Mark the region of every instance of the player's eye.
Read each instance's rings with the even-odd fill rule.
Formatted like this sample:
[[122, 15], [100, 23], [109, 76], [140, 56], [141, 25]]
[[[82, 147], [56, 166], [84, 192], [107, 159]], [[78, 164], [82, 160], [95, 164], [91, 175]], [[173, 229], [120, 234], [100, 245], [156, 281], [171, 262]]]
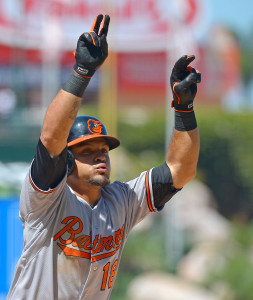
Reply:
[[102, 148], [102, 153], [107, 154], [109, 151], [109, 149], [105, 148], [103, 150]]
[[92, 150], [87, 148], [85, 149], [83, 149], [80, 154], [87, 155], [91, 154], [92, 152]]

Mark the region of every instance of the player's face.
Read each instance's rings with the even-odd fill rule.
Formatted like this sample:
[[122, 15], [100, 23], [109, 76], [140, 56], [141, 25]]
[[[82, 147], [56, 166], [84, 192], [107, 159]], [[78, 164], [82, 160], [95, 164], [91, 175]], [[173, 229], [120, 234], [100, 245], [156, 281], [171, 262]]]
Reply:
[[82, 182], [86, 182], [93, 185], [98, 186], [104, 186], [110, 183], [109, 176], [110, 178], [110, 166], [109, 151], [109, 147], [104, 138], [99, 138], [95, 139], [92, 139], [79, 144], [70, 148], [75, 157], [75, 161], [76, 165], [74, 171], [74, 176], [77, 176]]

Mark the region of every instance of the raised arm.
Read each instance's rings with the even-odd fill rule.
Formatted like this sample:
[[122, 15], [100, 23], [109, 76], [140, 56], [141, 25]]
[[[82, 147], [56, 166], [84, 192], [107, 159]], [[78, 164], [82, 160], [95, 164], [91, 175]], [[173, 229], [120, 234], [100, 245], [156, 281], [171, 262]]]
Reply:
[[108, 47], [106, 38], [107, 36], [110, 19], [109, 15], [98, 15], [93, 24], [90, 31], [82, 34], [79, 38], [75, 54], [76, 64], [74, 65], [73, 72], [63, 88], [58, 93], [50, 105], [46, 113], [44, 120], [40, 138], [42, 142], [47, 149], [51, 157], [55, 157], [59, 155], [67, 145], [67, 140], [70, 129], [77, 115], [82, 96], [91, 78], [95, 72], [102, 64], [108, 55]]
[[197, 92], [197, 85], [201, 80], [200, 73], [188, 65], [195, 59], [195, 56], [189, 56], [185, 55], [177, 61], [172, 71], [171, 78], [171, 86], [173, 93], [173, 97], [172, 106], [175, 110], [175, 127], [174, 131], [167, 154], [166, 161], [171, 171], [173, 181], [173, 185], [176, 189], [180, 189], [188, 182], [195, 177], [199, 153], [200, 142], [199, 139], [199, 133], [193, 107], [193, 102]]

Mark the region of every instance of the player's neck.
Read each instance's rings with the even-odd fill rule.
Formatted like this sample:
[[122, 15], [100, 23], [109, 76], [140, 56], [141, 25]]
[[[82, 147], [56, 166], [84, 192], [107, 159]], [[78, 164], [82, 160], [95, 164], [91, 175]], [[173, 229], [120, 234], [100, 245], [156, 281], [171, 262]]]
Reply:
[[83, 184], [74, 184], [73, 182], [69, 181], [67, 181], [68, 184], [74, 192], [75, 194], [83, 199], [88, 203], [93, 206], [95, 206], [98, 202], [101, 196], [101, 187], [92, 185], [88, 186]]
[[96, 194], [95, 196], [93, 192], [92, 196], [91, 194], [87, 195], [87, 193], [83, 194], [77, 193], [79, 192], [74, 191], [76, 195], [82, 198], [83, 199], [92, 206], [95, 206], [98, 202], [100, 198], [101, 194], [100, 192], [98, 196]]

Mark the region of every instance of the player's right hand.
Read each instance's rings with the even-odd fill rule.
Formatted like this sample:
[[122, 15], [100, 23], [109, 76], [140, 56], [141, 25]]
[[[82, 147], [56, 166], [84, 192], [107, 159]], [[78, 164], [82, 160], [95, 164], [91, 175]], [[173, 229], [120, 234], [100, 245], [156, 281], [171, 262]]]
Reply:
[[109, 15], [104, 16], [100, 14], [96, 18], [89, 32], [84, 32], [79, 38], [77, 43], [77, 47], [75, 53], [76, 64], [74, 66], [74, 71], [80, 76], [88, 78], [92, 77], [95, 72], [104, 62], [108, 55], [108, 46], [106, 36], [107, 38], [108, 29], [110, 21]]
[[193, 110], [193, 102], [197, 92], [197, 83], [201, 83], [201, 73], [197, 70], [189, 65], [195, 58], [194, 54], [190, 56], [184, 55], [176, 62], [173, 68], [170, 79], [171, 89], [172, 87], [173, 96], [172, 107], [174, 107], [176, 111], [189, 112]]

